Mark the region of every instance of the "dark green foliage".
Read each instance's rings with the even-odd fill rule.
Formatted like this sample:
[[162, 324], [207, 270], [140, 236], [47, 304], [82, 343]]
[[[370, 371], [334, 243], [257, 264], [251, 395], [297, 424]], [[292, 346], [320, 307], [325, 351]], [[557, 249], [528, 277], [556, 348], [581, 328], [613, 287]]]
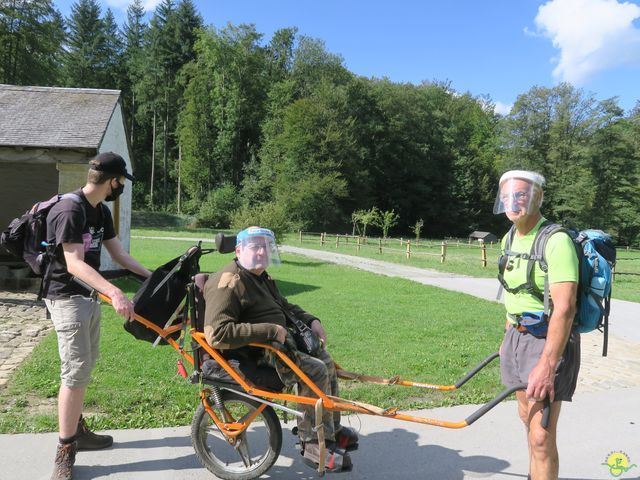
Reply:
[[534, 87], [520, 95], [508, 116], [495, 115], [491, 100], [454, 90], [449, 82], [432, 81], [417, 85], [357, 77], [346, 68], [340, 55], [327, 51], [322, 40], [300, 35], [295, 27], [282, 28], [265, 40], [253, 25], [228, 25], [222, 28], [205, 27], [192, 0], [162, 0], [147, 23], [142, 0], [131, 2], [121, 34], [109, 9], [103, 16], [97, 0], [77, 0], [65, 24], [49, 0], [6, 0], [0, 3], [0, 82], [51, 85], [120, 89], [135, 173], [134, 207], [173, 212], [179, 204], [183, 211], [198, 216], [203, 224], [224, 226], [260, 223], [283, 231], [296, 228], [317, 231], [347, 232], [352, 229], [352, 213], [376, 208], [383, 212], [394, 212], [396, 224], [377, 227], [400, 235], [415, 234], [416, 222], [422, 219], [422, 236], [464, 236], [476, 229], [499, 234], [507, 229], [507, 220], [491, 213], [499, 175], [509, 168], [535, 169], [547, 177], [543, 213], [553, 220], [570, 222], [579, 227], [600, 227], [612, 233], [621, 243], [636, 244], [640, 241], [640, 139], [640, 106], [626, 116], [614, 98], [602, 101], [566, 83], [551, 87]]
[[229, 228], [231, 221], [231, 214], [240, 204], [240, 200], [237, 191], [232, 185], [226, 184], [210, 192], [205, 202], [202, 203], [197, 215], [197, 227], [203, 227], [223, 229]]
[[71, 16], [67, 20], [68, 32], [64, 62], [65, 82], [67, 86], [91, 88], [109, 88], [108, 56], [109, 52], [107, 43], [105, 23], [101, 18], [101, 8], [96, 0], [80, 0], [71, 6]]
[[551, 88], [535, 87], [519, 97], [510, 114], [504, 121], [505, 128], [503, 136], [504, 168], [530, 168], [541, 172], [547, 179], [543, 209], [548, 217], [557, 221], [565, 221], [580, 228], [600, 228], [612, 233], [623, 245], [637, 243], [640, 230], [640, 204], [637, 193], [640, 184], [639, 153], [637, 138], [638, 129], [632, 120], [624, 118], [624, 112], [613, 98], [598, 103], [592, 96], [567, 84]]
[[1, 0], [0, 5], [0, 83], [23, 85], [51, 85], [59, 82], [61, 57], [63, 52], [62, 45], [65, 35], [63, 19], [58, 10], [54, 8], [52, 0]]

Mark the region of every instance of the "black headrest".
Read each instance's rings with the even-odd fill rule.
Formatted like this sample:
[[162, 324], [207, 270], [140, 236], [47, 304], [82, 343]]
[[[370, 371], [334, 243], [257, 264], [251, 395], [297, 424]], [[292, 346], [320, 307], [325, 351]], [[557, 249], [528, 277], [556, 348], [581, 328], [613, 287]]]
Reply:
[[236, 235], [230, 235], [226, 236], [224, 233], [220, 232], [215, 237], [215, 244], [217, 249], [219, 253], [225, 254], [235, 251], [236, 243]]

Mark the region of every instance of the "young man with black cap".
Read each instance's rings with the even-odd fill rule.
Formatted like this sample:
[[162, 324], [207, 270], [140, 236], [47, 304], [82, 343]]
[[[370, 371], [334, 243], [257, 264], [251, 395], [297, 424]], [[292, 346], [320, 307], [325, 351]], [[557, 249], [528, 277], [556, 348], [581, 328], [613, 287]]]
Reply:
[[73, 276], [110, 297], [117, 314], [132, 320], [134, 312], [133, 304], [121, 290], [99, 274], [101, 250], [104, 245], [114, 261], [129, 270], [143, 276], [149, 276], [150, 272], [124, 250], [115, 232], [110, 210], [102, 203], [116, 200], [123, 192], [126, 179], [133, 181], [134, 177], [126, 171], [126, 161], [119, 155], [112, 152], [103, 152], [90, 161], [86, 185], [61, 199], [50, 211], [47, 218], [48, 243], [55, 246], [50, 280], [45, 293], [45, 301], [56, 330], [61, 364], [61, 383], [58, 400], [59, 437], [52, 480], [68, 480], [72, 478], [72, 468], [77, 450], [101, 449], [112, 445], [113, 437], [91, 433], [82, 417], [82, 411], [85, 392], [98, 356], [100, 327], [100, 304], [90, 291], [73, 281]]

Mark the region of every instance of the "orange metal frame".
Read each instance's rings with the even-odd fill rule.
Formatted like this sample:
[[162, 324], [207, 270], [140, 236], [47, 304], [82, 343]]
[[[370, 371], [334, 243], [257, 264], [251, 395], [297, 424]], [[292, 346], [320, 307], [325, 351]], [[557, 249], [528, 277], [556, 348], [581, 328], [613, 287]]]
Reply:
[[[400, 413], [394, 408], [383, 409], [378, 407], [327, 395], [284, 353], [270, 345], [253, 342], [251, 345], [273, 351], [317, 396], [316, 398], [265, 390], [247, 382], [244, 377], [237, 372], [219, 352], [208, 344], [203, 333], [190, 329], [190, 335], [210, 356], [218, 362], [246, 393], [272, 401], [284, 401], [302, 404], [315, 405], [318, 399], [322, 399], [323, 408], [334, 411], [341, 411], [382, 416], [394, 419], [454, 429], [466, 428], [471, 422], [467, 420], [457, 421], [446, 421]], [[201, 393], [201, 400], [207, 412], [218, 427], [231, 442], [246, 429], [249, 425], [266, 406], [265, 403], [246, 418], [229, 422], [221, 419], [211, 407], [208, 400], [208, 389], [204, 388]], [[164, 329], [135, 313], [134, 319], [155, 332], [177, 351], [185, 360], [195, 368], [193, 357], [181, 347], [174, 339], [170, 338], [170, 334], [183, 328], [181, 323]], [[379, 379], [375, 377], [357, 376], [358, 380], [392, 385], [409, 386], [445, 391], [457, 390], [457, 385], [439, 385], [396, 379]], [[110, 298], [102, 294], [98, 296], [107, 303], [111, 303]]]

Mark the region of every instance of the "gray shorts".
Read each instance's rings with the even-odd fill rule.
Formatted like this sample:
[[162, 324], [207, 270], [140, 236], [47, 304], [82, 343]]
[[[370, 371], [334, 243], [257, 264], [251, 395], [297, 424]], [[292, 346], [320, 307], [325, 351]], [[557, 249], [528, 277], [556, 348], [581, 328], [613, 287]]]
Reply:
[[70, 388], [88, 385], [91, 379], [91, 373], [96, 363], [99, 353], [100, 323], [100, 304], [96, 299], [75, 295], [71, 297], [52, 300], [44, 299], [50, 313], [58, 339], [58, 347], [61, 364], [61, 383]]
[[[528, 333], [522, 333], [510, 326], [505, 334], [501, 349], [500, 364], [502, 383], [507, 387], [512, 387], [522, 383], [526, 384], [530, 373], [537, 363], [542, 353], [546, 339], [536, 337]], [[556, 371], [554, 387], [556, 401], [571, 401], [576, 387], [580, 364], [580, 337], [579, 333], [572, 331]]]

